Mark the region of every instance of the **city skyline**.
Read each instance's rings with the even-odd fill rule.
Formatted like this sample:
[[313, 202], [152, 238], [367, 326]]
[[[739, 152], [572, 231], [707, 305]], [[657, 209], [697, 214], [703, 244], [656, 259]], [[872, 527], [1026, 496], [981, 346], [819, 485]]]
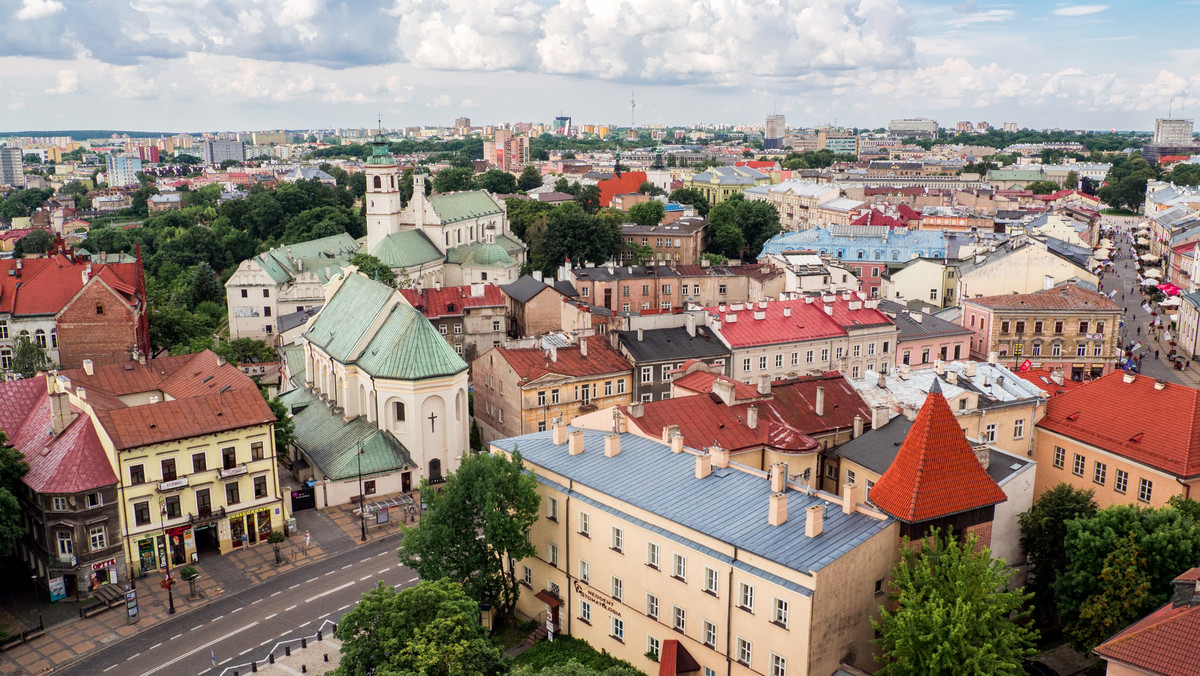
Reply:
[[624, 2], [627, 14], [617, 15], [608, 4], [571, 0], [425, 4], [399, 0], [390, 6], [359, 11], [346, 3], [300, 0], [240, 5], [222, 1], [187, 5], [152, 1], [69, 6], [58, 0], [0, 0], [0, 106], [5, 110], [3, 130], [95, 128], [189, 131], [288, 128], [369, 127], [381, 113], [386, 127], [449, 123], [460, 114], [481, 122], [547, 121], [561, 111], [581, 122], [629, 124], [629, 90], [636, 90], [638, 124], [759, 123], [775, 109], [794, 127], [833, 123], [869, 128], [885, 126], [891, 118], [927, 116], [951, 128], [957, 120], [1016, 122], [1023, 127], [1150, 130], [1157, 116], [1195, 117], [1200, 105], [1200, 49], [1186, 47], [1182, 29], [1173, 40], [1171, 26], [1193, 25], [1200, 14], [1200, 2], [1065, 4], [966, 2], [954, 6], [898, 0], [844, 0], [818, 3], [795, 0], [771, 6], [736, 0], [702, 6], [684, 0]]

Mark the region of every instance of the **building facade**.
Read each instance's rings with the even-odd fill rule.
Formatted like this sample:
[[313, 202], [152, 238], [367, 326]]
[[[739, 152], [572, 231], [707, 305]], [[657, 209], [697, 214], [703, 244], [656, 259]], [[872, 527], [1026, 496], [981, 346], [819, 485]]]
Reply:
[[643, 402], [668, 399], [672, 397], [672, 382], [682, 373], [681, 366], [691, 360], [698, 360], [710, 366], [718, 373], [728, 374], [731, 351], [704, 326], [696, 326], [696, 314], [688, 314], [686, 327], [614, 332], [615, 348], [631, 362], [633, 373], [633, 385], [632, 402]]
[[407, 289], [401, 290], [408, 302], [424, 314], [429, 321], [464, 360], [469, 363], [477, 356], [491, 348], [500, 345], [507, 335], [508, 323], [504, 293], [495, 285], [474, 284], [469, 286], [417, 290]]
[[700, 263], [700, 258], [707, 245], [708, 233], [708, 221], [700, 217], [686, 217], [676, 219], [670, 223], [647, 226], [630, 223], [622, 224], [621, 233], [625, 243], [621, 255], [622, 261], [632, 261], [634, 257], [633, 247], [648, 247], [651, 253], [649, 260], [677, 265], [695, 265]]
[[21, 148], [13, 147], [2, 147], [0, 151], [0, 185], [23, 188], [25, 184], [23, 169], [23, 152]]
[[241, 163], [246, 162], [245, 145], [241, 140], [213, 139], [205, 139], [201, 144], [202, 162], [208, 166], [218, 166], [227, 161], [235, 161]]

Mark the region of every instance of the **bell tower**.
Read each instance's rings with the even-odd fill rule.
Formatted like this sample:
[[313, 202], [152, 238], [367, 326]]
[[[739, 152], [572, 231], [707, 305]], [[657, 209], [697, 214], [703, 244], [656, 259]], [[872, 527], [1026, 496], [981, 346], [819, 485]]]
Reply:
[[381, 128], [371, 143], [372, 152], [366, 163], [364, 170], [366, 175], [366, 193], [364, 197], [366, 204], [367, 252], [372, 252], [385, 237], [399, 231], [399, 220], [402, 207], [399, 173], [395, 159], [390, 152], [390, 145]]

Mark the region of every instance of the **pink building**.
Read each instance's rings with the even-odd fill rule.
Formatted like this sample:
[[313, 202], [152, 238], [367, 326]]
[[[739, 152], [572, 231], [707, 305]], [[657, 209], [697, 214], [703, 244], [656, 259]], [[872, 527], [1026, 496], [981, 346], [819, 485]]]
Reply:
[[913, 368], [932, 367], [937, 360], [948, 361], [969, 359], [971, 331], [931, 314], [911, 309], [896, 301], [882, 300], [879, 307], [898, 327], [896, 365], [906, 364]]

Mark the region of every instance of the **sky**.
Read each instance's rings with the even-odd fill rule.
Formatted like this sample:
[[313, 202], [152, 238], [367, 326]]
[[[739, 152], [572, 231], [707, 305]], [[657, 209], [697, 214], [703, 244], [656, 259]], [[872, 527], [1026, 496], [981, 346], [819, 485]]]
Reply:
[[873, 129], [899, 117], [932, 117], [946, 127], [964, 119], [1036, 128], [1151, 129], [1156, 116], [1196, 117], [1200, 109], [1200, 0], [1113, 0], [1108, 4], [967, 0], [959, 4], [890, 0], [0, 0], [0, 131], [90, 128], [196, 132], [376, 126], [449, 125], [461, 115], [477, 125], [510, 121], [546, 122], [563, 113], [578, 123], [631, 124], [631, 98], [636, 98], [636, 124], [758, 124], [772, 111], [783, 113], [792, 127], [832, 123]]

